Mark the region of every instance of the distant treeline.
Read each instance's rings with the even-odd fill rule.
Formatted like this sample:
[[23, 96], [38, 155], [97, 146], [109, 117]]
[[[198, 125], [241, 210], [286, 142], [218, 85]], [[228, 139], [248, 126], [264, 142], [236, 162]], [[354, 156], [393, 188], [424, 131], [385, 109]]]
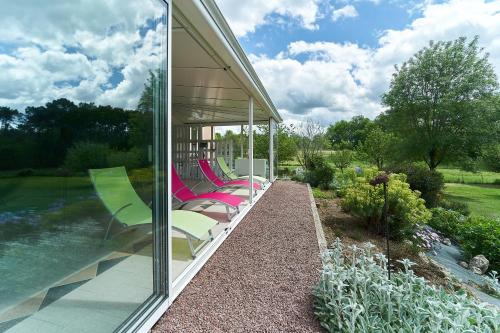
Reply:
[[62, 166], [69, 149], [78, 143], [88, 142], [105, 144], [115, 151], [127, 151], [135, 147], [142, 148], [152, 143], [153, 115], [151, 111], [126, 110], [118, 107], [96, 105], [92, 103], [82, 103], [76, 104], [66, 98], [61, 98], [48, 103], [43, 106], [33, 106], [27, 107], [24, 113], [5, 107], [0, 107], [0, 170], [9, 170], [29, 168], [53, 168]]

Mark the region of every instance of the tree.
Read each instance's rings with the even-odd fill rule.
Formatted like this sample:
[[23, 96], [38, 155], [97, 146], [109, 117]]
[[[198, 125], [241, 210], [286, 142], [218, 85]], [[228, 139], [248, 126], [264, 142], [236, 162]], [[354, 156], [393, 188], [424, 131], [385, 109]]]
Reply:
[[431, 171], [445, 160], [456, 161], [465, 156], [478, 159], [482, 148], [495, 140], [495, 123], [499, 117], [498, 109], [491, 108], [488, 101], [493, 98], [498, 85], [493, 67], [488, 61], [488, 57], [478, 45], [478, 36], [468, 42], [464, 37], [448, 42], [432, 42], [404, 63], [393, 75], [389, 90], [382, 98], [383, 104], [389, 108], [383, 117], [385, 125], [400, 138], [405, 157], [424, 160]]
[[9, 129], [11, 125], [20, 115], [20, 114], [17, 110], [9, 108], [10, 107], [0, 107], [0, 130], [4, 130], [5, 131]]
[[[293, 128], [283, 124], [278, 124], [277, 129], [277, 136], [278, 146], [277, 144], [278, 161], [288, 161], [293, 159], [296, 155], [297, 151], [297, 147], [294, 141], [292, 132]], [[254, 131], [254, 158], [264, 158], [269, 160], [269, 125], [258, 125], [258, 131]], [[234, 142], [239, 143], [239, 139]]]
[[342, 174], [344, 170], [344, 169], [348, 168], [351, 164], [353, 159], [353, 151], [348, 149], [342, 149], [334, 151], [331, 155], [330, 160], [332, 161], [336, 168], [340, 169]]
[[144, 89], [141, 94], [137, 107], [138, 111], [145, 112], [153, 112], [155, 104], [159, 102], [162, 97], [164, 98], [162, 92], [164, 88], [165, 80], [164, 81], [165, 75], [159, 68], [156, 73], [150, 70], [149, 72], [149, 76], [144, 84]]
[[309, 119], [305, 122], [302, 122], [295, 130], [295, 139], [297, 150], [297, 157], [298, 161], [303, 168], [307, 170], [310, 170], [312, 166], [312, 162], [313, 158], [320, 154], [324, 146], [325, 136], [324, 128], [319, 124]]
[[368, 133], [366, 138], [364, 142], [360, 143], [358, 147], [358, 152], [361, 158], [371, 163], [374, 163], [379, 169], [383, 169], [385, 163], [391, 154], [391, 152], [394, 148], [395, 139], [393, 134], [382, 131], [379, 127], [375, 127]]
[[293, 160], [297, 153], [297, 146], [294, 140], [293, 133], [293, 126], [290, 125], [288, 126], [284, 124], [278, 124], [277, 129], [278, 153], [278, 162], [282, 162], [289, 161]]
[[488, 170], [496, 172], [500, 172], [500, 143], [489, 146], [486, 150], [483, 155], [483, 160]]
[[326, 135], [331, 144], [336, 145], [343, 143], [349, 143], [351, 148], [355, 148], [360, 142], [364, 141], [369, 130], [375, 126], [373, 121], [363, 116], [354, 116], [350, 121], [343, 120], [339, 121], [329, 126], [327, 130]]

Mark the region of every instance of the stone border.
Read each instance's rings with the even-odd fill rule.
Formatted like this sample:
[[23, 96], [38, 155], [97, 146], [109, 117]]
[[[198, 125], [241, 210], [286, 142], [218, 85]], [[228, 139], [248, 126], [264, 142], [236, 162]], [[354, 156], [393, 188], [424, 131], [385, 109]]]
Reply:
[[321, 256], [327, 249], [327, 243], [317, 209], [315, 200], [313, 195], [311, 186], [307, 182], [307, 186], [311, 204], [311, 208], [315, 226], [316, 230], [317, 239], [320, 252]]

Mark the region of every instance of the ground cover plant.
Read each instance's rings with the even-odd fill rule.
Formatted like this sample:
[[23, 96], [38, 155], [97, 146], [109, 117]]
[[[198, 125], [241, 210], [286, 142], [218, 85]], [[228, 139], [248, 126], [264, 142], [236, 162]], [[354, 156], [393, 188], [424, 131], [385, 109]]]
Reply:
[[392, 274], [389, 281], [386, 268], [387, 260], [383, 254], [372, 253], [373, 245], [368, 243], [362, 249], [354, 246], [345, 251], [341, 242], [337, 239], [332, 248], [323, 255], [324, 266], [318, 286], [314, 289], [315, 303], [315, 313], [321, 324], [330, 332], [481, 332], [497, 332], [500, 328], [500, 314], [496, 308], [481, 304], [461, 293], [449, 294], [441, 288], [433, 287], [424, 279], [415, 275], [412, 269], [413, 263], [406, 259], [399, 261], [404, 270]]

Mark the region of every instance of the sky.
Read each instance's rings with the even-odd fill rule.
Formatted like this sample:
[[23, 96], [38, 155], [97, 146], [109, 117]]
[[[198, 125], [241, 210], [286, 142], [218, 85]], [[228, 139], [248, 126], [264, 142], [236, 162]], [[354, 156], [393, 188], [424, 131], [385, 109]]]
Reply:
[[385, 109], [380, 103], [380, 96], [387, 91], [396, 64], [401, 64], [432, 40], [453, 40], [461, 36], [472, 38], [478, 34], [480, 38], [480, 44], [490, 56], [490, 60], [500, 78], [500, 1], [472, 0], [424, 1], [410, 0], [215, 0], [220, 8], [240, 42], [286, 123], [296, 123], [310, 118], [325, 126], [336, 121], [358, 115], [374, 118]]
[[[356, 115], [362, 115], [373, 118], [383, 111], [379, 98], [388, 88], [395, 64], [401, 64], [431, 40], [452, 40], [462, 36], [480, 35], [480, 43], [490, 55], [490, 60], [500, 78], [500, 0], [216, 0], [285, 121], [291, 124], [310, 118], [324, 125]], [[127, 1], [119, 0], [51, 0], [50, 6], [39, 0], [0, 1], [0, 106], [8, 106], [22, 111], [28, 106], [38, 106], [54, 99], [64, 97], [76, 102], [90, 102], [132, 109], [136, 107], [150, 71], [159, 68], [163, 55], [165, 9], [158, 0]]]
[[7, 106], [22, 111], [28, 106], [39, 106], [57, 98], [66, 98], [75, 102], [93, 102], [99, 105], [109, 105], [130, 109], [135, 109], [150, 71], [156, 72], [162, 61], [164, 54], [162, 46], [165, 42], [165, 7], [156, 0], [130, 1], [114, 0], [51, 0], [49, 7], [44, 1], [34, 0], [1, 1], [0, 19], [0, 106]]

